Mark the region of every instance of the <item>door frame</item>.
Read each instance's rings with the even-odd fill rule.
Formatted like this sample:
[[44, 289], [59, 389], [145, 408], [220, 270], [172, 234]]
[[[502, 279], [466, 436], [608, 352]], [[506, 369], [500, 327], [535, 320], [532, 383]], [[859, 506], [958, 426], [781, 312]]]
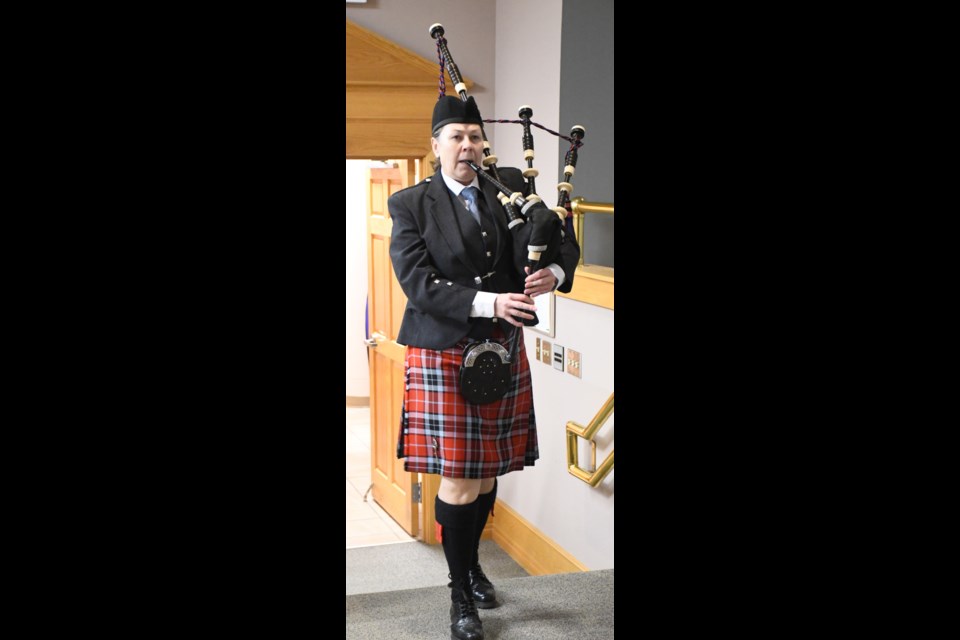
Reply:
[[[346, 19], [346, 159], [373, 160], [395, 160], [420, 161], [420, 180], [432, 174], [433, 154], [429, 143], [432, 111], [437, 99], [438, 68], [435, 60], [428, 60], [365, 28]], [[437, 544], [434, 507], [434, 501], [439, 488], [440, 478], [437, 474], [420, 474], [421, 491], [420, 516], [420, 534], [425, 543]], [[468, 89], [473, 87], [473, 81], [463, 76], [462, 81]], [[455, 85], [444, 69], [445, 79], [449, 86]], [[371, 395], [376, 391], [371, 386]]]

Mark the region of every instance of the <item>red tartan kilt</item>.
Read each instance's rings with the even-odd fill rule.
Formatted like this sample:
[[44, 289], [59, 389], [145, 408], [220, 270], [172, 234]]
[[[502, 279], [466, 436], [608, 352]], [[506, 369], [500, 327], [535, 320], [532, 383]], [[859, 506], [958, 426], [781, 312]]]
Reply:
[[[530, 371], [521, 330], [518, 339], [517, 356], [512, 366], [513, 386], [501, 400], [480, 406], [467, 402], [460, 393], [459, 370], [466, 339], [451, 348], [442, 351], [407, 346], [406, 350], [405, 383], [397, 456], [404, 459], [404, 469], [409, 472], [433, 473], [452, 478], [490, 478], [533, 465], [539, 456]], [[502, 344], [509, 349], [509, 344], [502, 340]]]

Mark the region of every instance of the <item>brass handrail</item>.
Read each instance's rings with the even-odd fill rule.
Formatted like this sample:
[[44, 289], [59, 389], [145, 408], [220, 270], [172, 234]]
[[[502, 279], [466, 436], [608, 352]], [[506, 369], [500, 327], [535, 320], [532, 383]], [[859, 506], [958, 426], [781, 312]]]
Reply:
[[[614, 450], [611, 451], [599, 467], [596, 467], [596, 442], [592, 439], [614, 411], [614, 396], [612, 392], [608, 399], [587, 426], [585, 427], [574, 421], [568, 421], [566, 427], [566, 445], [568, 472], [593, 487], [597, 486], [614, 467]], [[577, 437], [589, 440], [591, 447], [591, 466], [596, 469], [592, 472], [587, 472], [580, 468], [578, 462], [579, 455]]]
[[583, 250], [584, 244], [583, 240], [584, 224], [583, 213], [601, 213], [614, 214], [614, 203], [588, 202], [582, 197], [578, 197], [571, 200], [571, 211], [574, 216], [574, 227], [578, 243], [581, 248], [580, 256], [578, 266], [584, 266], [583, 257], [584, 252]]

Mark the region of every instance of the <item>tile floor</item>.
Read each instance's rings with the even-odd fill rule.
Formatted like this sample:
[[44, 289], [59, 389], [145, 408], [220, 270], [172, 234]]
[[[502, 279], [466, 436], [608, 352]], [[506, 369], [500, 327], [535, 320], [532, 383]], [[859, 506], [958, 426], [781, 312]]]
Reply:
[[346, 549], [350, 548], [415, 541], [384, 511], [373, 500], [370, 494], [364, 502], [364, 496], [371, 484], [370, 475], [370, 440], [369, 407], [346, 407]]

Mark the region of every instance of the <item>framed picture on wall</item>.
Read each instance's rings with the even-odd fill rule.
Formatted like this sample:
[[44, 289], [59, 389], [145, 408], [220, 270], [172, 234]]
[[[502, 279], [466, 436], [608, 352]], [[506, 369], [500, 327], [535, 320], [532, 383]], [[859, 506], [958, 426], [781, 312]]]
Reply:
[[555, 294], [553, 292], [538, 296], [533, 299], [537, 307], [537, 316], [539, 320], [538, 324], [527, 328], [550, 337], [555, 337]]

